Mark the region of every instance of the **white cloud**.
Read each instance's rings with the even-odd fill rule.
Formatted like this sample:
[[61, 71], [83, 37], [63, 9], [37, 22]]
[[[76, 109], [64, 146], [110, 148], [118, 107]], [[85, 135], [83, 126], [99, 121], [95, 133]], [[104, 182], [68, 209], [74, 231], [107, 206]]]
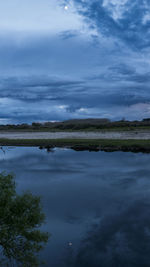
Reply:
[[126, 9], [125, 5], [126, 5], [129, 0], [104, 0], [103, 3], [103, 7], [107, 8], [107, 9], [111, 14], [113, 18], [113, 19], [117, 20], [122, 18], [124, 13]]
[[58, 106], [59, 111], [60, 110], [64, 110], [65, 112], [68, 106], [69, 105], [67, 105], [62, 105]]
[[144, 25], [148, 23], [146, 22], [150, 22], [150, 12], [147, 12], [144, 16], [142, 22]]

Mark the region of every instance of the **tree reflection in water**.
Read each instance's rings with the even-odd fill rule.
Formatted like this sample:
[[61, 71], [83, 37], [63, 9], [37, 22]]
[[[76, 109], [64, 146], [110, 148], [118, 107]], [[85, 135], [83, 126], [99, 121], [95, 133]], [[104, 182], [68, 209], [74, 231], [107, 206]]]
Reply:
[[11, 174], [6, 175], [2, 172], [0, 175], [0, 266], [16, 266], [35, 267], [40, 265], [41, 263], [38, 256], [38, 252], [44, 247], [48, 240], [48, 233], [40, 231], [39, 228], [44, 221], [45, 217], [42, 211], [39, 197], [35, 196], [28, 192], [21, 195], [16, 194], [16, 186], [14, 178]]

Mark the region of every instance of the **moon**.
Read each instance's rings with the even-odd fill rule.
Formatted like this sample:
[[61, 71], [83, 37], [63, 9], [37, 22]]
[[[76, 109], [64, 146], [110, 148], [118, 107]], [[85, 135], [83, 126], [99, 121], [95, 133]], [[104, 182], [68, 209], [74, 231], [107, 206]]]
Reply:
[[64, 10], [68, 10], [70, 8], [66, 5], [64, 8]]

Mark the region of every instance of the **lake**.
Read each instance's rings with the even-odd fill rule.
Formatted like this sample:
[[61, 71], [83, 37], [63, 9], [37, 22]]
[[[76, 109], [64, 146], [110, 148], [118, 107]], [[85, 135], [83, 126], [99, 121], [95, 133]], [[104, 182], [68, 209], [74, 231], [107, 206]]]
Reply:
[[52, 234], [49, 240], [49, 242], [40, 256], [47, 262], [46, 267], [72, 267], [119, 267], [150, 266], [149, 254], [150, 250], [150, 154], [117, 152], [76, 152], [72, 150], [62, 149], [54, 149], [54, 151], [49, 153], [45, 150], [31, 147], [5, 147], [3, 152], [0, 149], [0, 171], [12, 172], [15, 174], [17, 183], [17, 192], [21, 192], [29, 190], [35, 195], [40, 195], [42, 200], [43, 209], [46, 215], [46, 222], [42, 228]]

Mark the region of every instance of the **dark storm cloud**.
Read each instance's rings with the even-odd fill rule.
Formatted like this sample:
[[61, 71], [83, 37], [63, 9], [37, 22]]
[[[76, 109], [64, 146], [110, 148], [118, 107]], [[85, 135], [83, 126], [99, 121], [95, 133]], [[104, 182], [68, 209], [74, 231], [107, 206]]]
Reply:
[[[148, 93], [149, 87], [143, 89], [142, 83], [138, 88], [138, 94], [137, 91], [137, 87], [124, 85], [124, 91], [122, 86], [120, 90], [120, 84], [114, 86], [115, 90], [113, 90], [113, 86], [111, 84], [110, 88], [105, 85], [89, 85], [87, 81], [60, 80], [45, 76], [33, 76], [29, 77], [14, 77], [1, 79], [0, 86], [0, 117], [5, 119], [11, 117], [15, 121], [28, 122], [42, 120], [62, 120], [73, 117], [87, 117], [96, 116], [103, 116], [103, 110], [107, 110], [111, 107], [117, 107], [121, 110], [126, 107], [141, 103], [150, 103], [150, 94]], [[93, 109], [94, 106], [95, 112]]]
[[[137, 84], [140, 83], [146, 84], [150, 82], [150, 72], [142, 73], [142, 74], [137, 72], [133, 67], [127, 65], [121, 64], [113, 67], [110, 67], [109, 70], [112, 71], [112, 77], [113, 77], [117, 79], [128, 81], [131, 81], [137, 83]], [[114, 73], [114, 77], [113, 75]]]
[[76, 90], [81, 86], [83, 82], [82, 81], [60, 80], [49, 77], [39, 76], [41, 77], [30, 76], [32, 77], [18, 77], [20, 78], [14, 77], [2, 79], [1, 78], [0, 85], [0, 97], [9, 97], [13, 99], [28, 100], [55, 100], [63, 98], [72, 87]]
[[149, 0], [137, 0], [132, 2], [128, 0], [122, 2], [118, 0], [117, 1], [95, 0], [90, 0], [85, 1], [79, 0], [74, 0], [74, 2], [78, 4], [79, 12], [87, 19], [89, 19], [90, 25], [94, 27], [97, 27], [99, 31], [103, 33], [104, 35], [119, 39], [124, 42], [128, 45], [133, 48], [141, 49], [150, 46], [150, 35], [149, 31], [150, 23], [149, 15], [150, 13], [149, 4]]
[[108, 67], [107, 72], [103, 73], [105, 74], [94, 75], [88, 78], [90, 80], [97, 80], [112, 81], [133, 82], [135, 87], [136, 84], [138, 89], [138, 84], [143, 84], [145, 88], [146, 86], [150, 81], [150, 72], [140, 73], [137, 72], [136, 69], [128, 65], [124, 64], [119, 64], [114, 66]]
[[[150, 94], [141, 95], [136, 92], [137, 87], [133, 88], [133, 86], [125, 87], [129, 92], [125, 94], [118, 88], [118, 92], [113, 92], [112, 87], [106, 89], [101, 85], [90, 86], [83, 80], [79, 81], [69, 80], [60, 80], [45, 76], [40, 76], [38, 77], [34, 76], [29, 77], [13, 77], [9, 78], [1, 79], [0, 84], [0, 98], [8, 98], [25, 101], [30, 101], [55, 100], [71, 106], [68, 110], [73, 110], [75, 106], [78, 108], [83, 106], [90, 107], [98, 107], [100, 103], [103, 107], [111, 104], [124, 105], [129, 105], [137, 103], [142, 101], [150, 101]], [[145, 76], [137, 75], [133, 72], [132, 77], [127, 71], [121, 69], [120, 72], [124, 74], [129, 81], [135, 81], [138, 83], [144, 81]], [[111, 72], [117, 69], [118, 74], [118, 68], [111, 68]], [[132, 87], [132, 93], [129, 91]], [[103, 94], [104, 89], [106, 94]], [[147, 87], [148, 92], [149, 87]]]

